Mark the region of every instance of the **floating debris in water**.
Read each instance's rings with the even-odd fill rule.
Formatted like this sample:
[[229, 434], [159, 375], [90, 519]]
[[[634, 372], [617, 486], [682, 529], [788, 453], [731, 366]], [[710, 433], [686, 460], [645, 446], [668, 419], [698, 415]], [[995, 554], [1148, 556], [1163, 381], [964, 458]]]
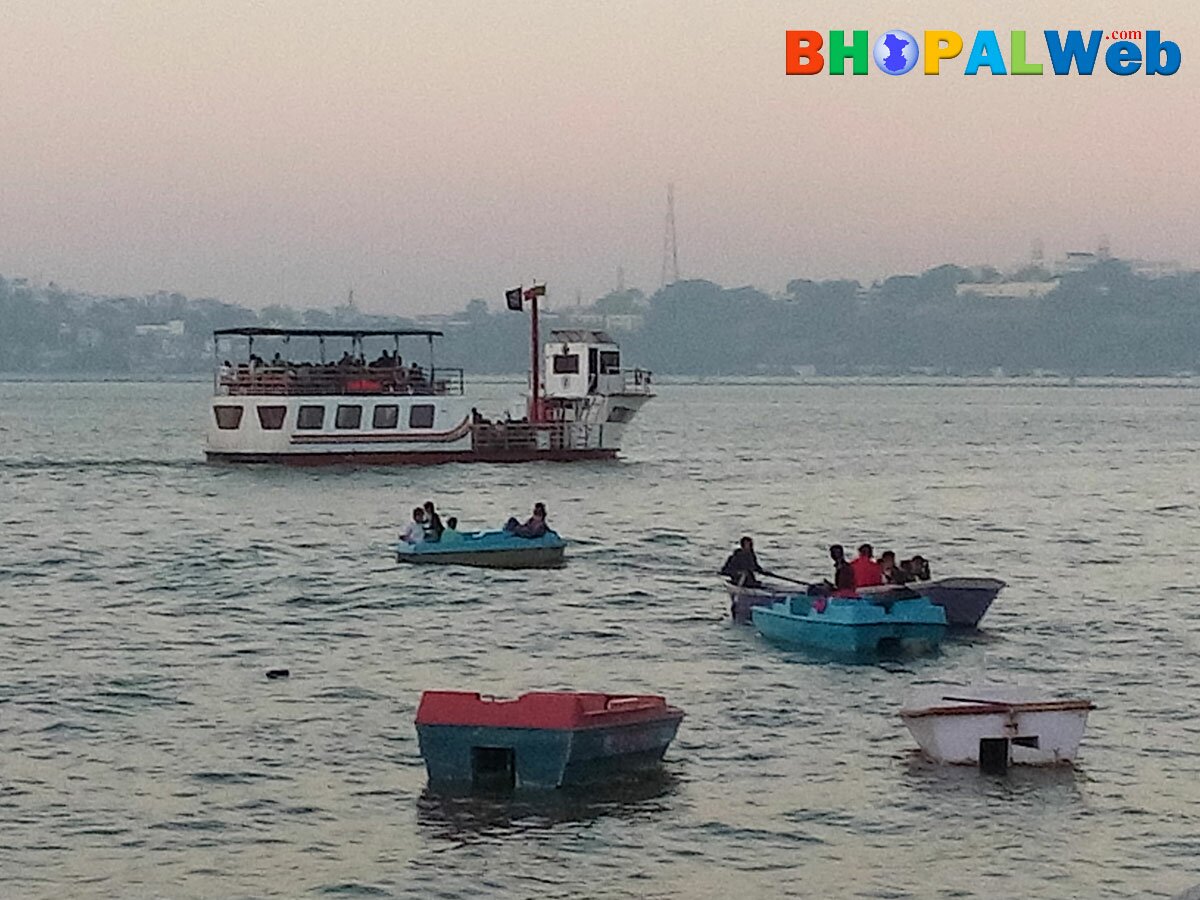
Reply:
[[285, 668], [277, 668], [275, 669], [271, 669], [266, 672], [266, 677], [271, 680], [290, 677], [290, 670]]

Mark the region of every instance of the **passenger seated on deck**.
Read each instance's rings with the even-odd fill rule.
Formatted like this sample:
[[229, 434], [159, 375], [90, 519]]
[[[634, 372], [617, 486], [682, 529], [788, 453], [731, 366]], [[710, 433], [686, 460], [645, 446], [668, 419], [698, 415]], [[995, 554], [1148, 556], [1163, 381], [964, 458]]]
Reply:
[[931, 578], [929, 563], [921, 555], [916, 555], [909, 560], [902, 561], [900, 565], [901, 569], [905, 574], [907, 581], [914, 581], [918, 580], [927, 581]]
[[424, 510], [420, 507], [415, 507], [412, 512], [412, 520], [401, 534], [401, 540], [409, 544], [415, 545], [424, 543], [425, 539], [425, 530], [424, 526], [425, 514]]
[[766, 574], [759, 564], [754, 551], [752, 538], [744, 536], [740, 539], [739, 546], [728, 558], [719, 573], [725, 575], [733, 584], [745, 587], [762, 587], [756, 576], [756, 574]]
[[432, 501], [426, 501], [423, 507], [425, 514], [425, 531], [427, 540], [433, 542], [437, 542], [441, 540], [444, 531], [444, 527], [440, 518], [436, 511]]
[[440, 542], [443, 544], [455, 544], [464, 542], [465, 538], [463, 534], [457, 530], [457, 519], [452, 516], [447, 518], [445, 527], [442, 533]]
[[889, 551], [884, 552], [879, 559], [883, 581], [884, 584], [904, 584], [906, 579], [904, 572], [897, 565], [894, 551]]
[[844, 596], [853, 594], [856, 585], [854, 571], [851, 565], [845, 558], [844, 548], [839, 543], [829, 547], [829, 554], [835, 566], [834, 589]]
[[547, 513], [543, 502], [536, 502], [533, 508], [533, 515], [524, 523], [519, 523], [515, 517], [510, 517], [506, 523], [503, 530], [516, 536], [527, 538], [538, 538], [545, 534], [549, 528], [546, 521]]
[[873, 547], [869, 544], [864, 544], [859, 546], [859, 555], [850, 564], [854, 574], [854, 585], [856, 589], [881, 585], [883, 584], [882, 570], [879, 562], [873, 558]]

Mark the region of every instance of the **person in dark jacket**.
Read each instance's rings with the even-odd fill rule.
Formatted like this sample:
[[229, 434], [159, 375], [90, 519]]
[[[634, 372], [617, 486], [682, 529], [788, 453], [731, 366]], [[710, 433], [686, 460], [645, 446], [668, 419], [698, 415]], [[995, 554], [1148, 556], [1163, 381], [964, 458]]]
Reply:
[[444, 528], [442, 521], [436, 511], [432, 501], [426, 501], [423, 508], [425, 513], [425, 525], [427, 540], [433, 542], [440, 542]]
[[852, 592], [856, 586], [855, 577], [853, 568], [846, 559], [843, 546], [839, 544], [829, 546], [829, 554], [835, 568], [835, 574], [833, 586], [835, 590]]
[[728, 577], [731, 583], [747, 587], [761, 587], [761, 582], [757, 580], [756, 574], [766, 574], [759, 564], [754, 551], [752, 538], [745, 536], [740, 539], [739, 547], [728, 558], [719, 573]]

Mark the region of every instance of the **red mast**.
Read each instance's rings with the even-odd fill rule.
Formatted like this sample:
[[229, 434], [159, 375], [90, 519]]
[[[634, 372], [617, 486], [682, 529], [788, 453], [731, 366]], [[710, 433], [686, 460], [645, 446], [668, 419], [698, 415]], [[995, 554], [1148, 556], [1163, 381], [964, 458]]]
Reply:
[[524, 299], [531, 301], [531, 397], [529, 411], [529, 422], [536, 423], [541, 422], [542, 414], [540, 391], [540, 351], [538, 298], [544, 296], [546, 291], [545, 284], [535, 284], [524, 292]]
[[530, 417], [531, 423], [536, 423], [540, 421], [540, 368], [538, 294], [533, 292], [531, 314], [532, 370], [532, 387]]

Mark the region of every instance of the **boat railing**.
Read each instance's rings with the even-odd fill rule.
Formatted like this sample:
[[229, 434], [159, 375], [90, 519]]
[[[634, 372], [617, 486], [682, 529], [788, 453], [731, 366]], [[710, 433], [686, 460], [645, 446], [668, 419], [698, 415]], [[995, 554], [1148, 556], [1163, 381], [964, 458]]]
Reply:
[[632, 394], [652, 394], [652, 375], [650, 371], [639, 368], [622, 368], [620, 374], [623, 380], [623, 393]]
[[485, 422], [473, 424], [475, 450], [503, 451], [514, 450], [553, 450], [568, 449], [572, 447], [575, 430], [571, 428], [572, 423], [558, 422], [545, 422], [531, 423], [527, 421]]
[[254, 367], [242, 365], [235, 367], [222, 367], [217, 379], [217, 394], [230, 396], [253, 395], [307, 395], [389, 394], [434, 395], [461, 395], [465, 389], [462, 368], [436, 368], [428, 371], [415, 367], [330, 366], [276, 366]]

